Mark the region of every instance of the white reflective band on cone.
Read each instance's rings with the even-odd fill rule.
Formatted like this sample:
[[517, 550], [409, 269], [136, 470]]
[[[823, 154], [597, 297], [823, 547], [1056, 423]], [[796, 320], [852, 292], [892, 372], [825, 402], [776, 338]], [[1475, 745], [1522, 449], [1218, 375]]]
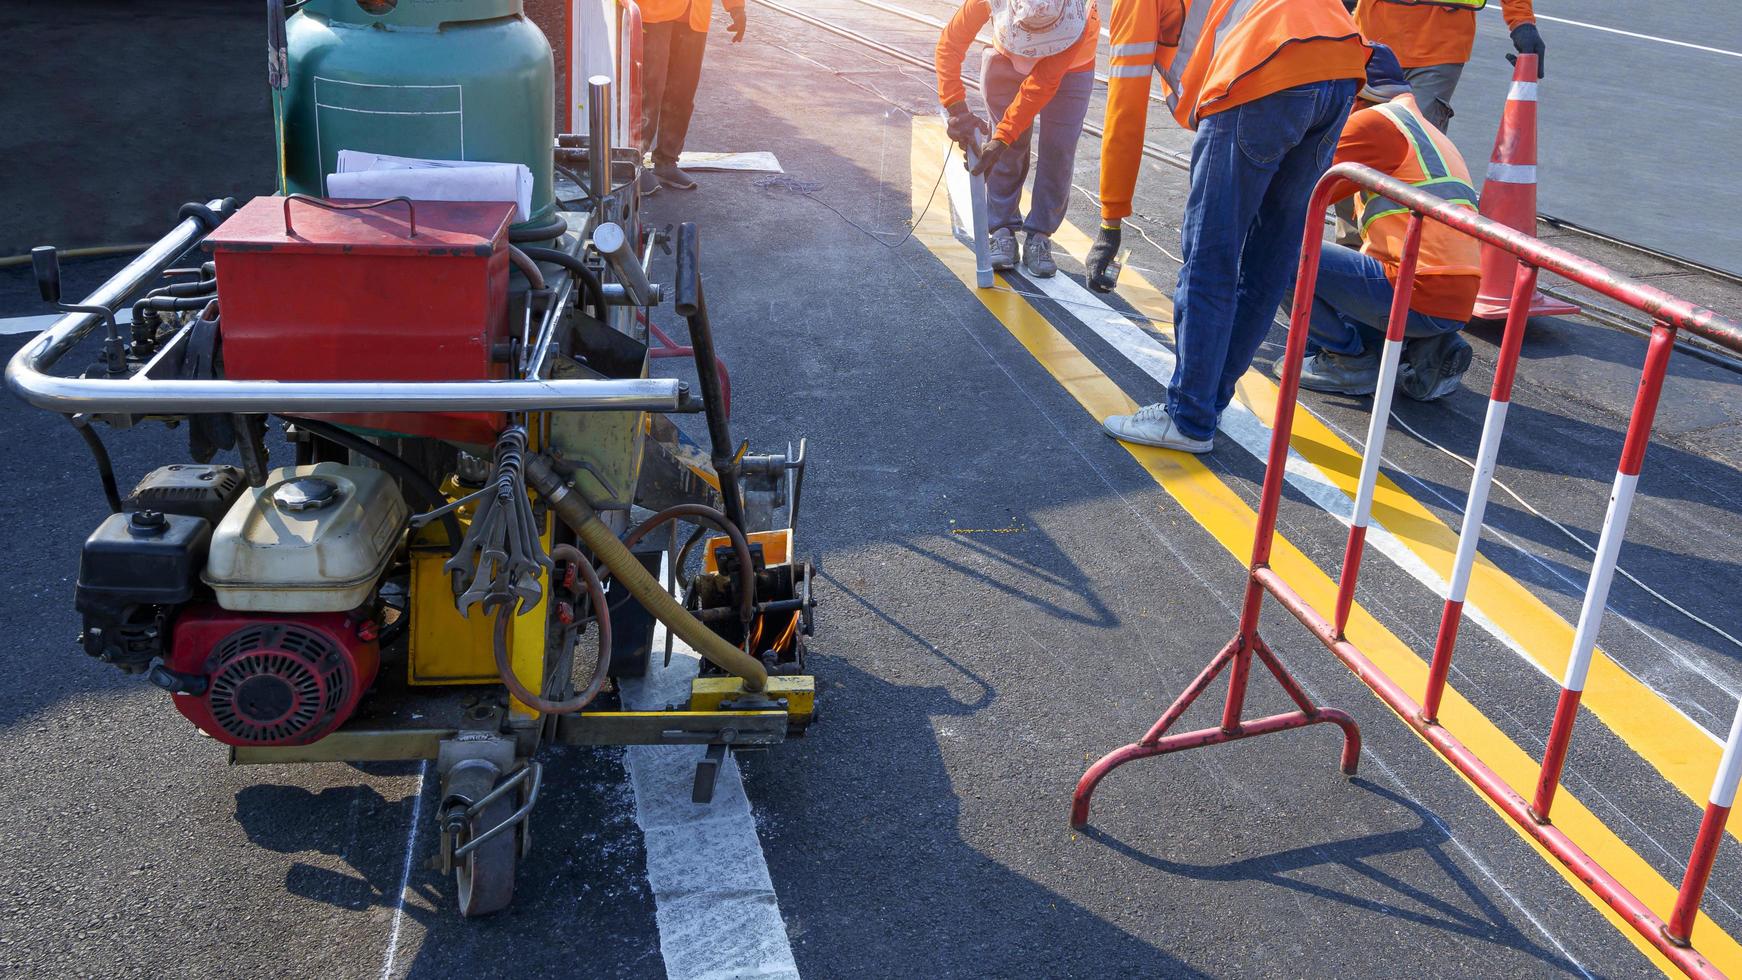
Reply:
[[1738, 704], [1715, 777], [1710, 799], [1713, 804], [1727, 808], [1732, 806], [1742, 773], [1742, 753], [1739, 753], [1738, 743], [1742, 741], [1742, 703]]
[[1447, 595], [1448, 600], [1461, 603], [1465, 600], [1497, 460], [1497, 454], [1510, 402], [1490, 399], [1487, 411], [1467, 502], [1460, 529], [1458, 547]]
[[1497, 162], [1490, 162], [1487, 173], [1488, 179], [1517, 184], [1535, 184], [1537, 180], [1537, 168], [1535, 164], [1529, 165], [1509, 164]]
[[1526, 101], [1533, 102], [1537, 101], [1537, 94], [1538, 82], [1514, 81], [1509, 86], [1508, 101]]
[[1590, 578], [1577, 626], [1572, 653], [1562, 686], [1569, 691], [1582, 691], [1603, 616], [1638, 479], [1637, 474], [1618, 473], [1613, 488]]
[[1364, 452], [1353, 517], [1353, 525], [1365, 528], [1369, 523], [1372, 501], [1390, 415], [1402, 345], [1402, 341], [1387, 339], [1383, 352]]

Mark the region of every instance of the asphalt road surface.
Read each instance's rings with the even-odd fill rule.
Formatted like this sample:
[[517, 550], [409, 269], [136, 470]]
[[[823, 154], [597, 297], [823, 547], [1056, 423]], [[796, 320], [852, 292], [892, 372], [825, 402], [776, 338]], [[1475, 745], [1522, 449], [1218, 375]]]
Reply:
[[[104, 509], [82, 447], [63, 421], [15, 403], [0, 414], [10, 464], [0, 507], [18, 574], [0, 606], [12, 643], [10, 694], [0, 704], [0, 776], [13, 819], [0, 843], [0, 971], [10, 976], [710, 977], [879, 976], [1652, 976], [1654, 962], [1303, 631], [1272, 609], [1265, 633], [1314, 697], [1352, 712], [1364, 730], [1360, 777], [1337, 774], [1335, 734], [1321, 728], [1133, 764], [1104, 783], [1087, 833], [1067, 828], [1068, 794], [1087, 761], [1138, 736], [1231, 634], [1244, 573], [1241, 535], [1257, 498], [1263, 430], [1229, 426], [1201, 464], [1123, 447], [1100, 434], [1101, 407], [1160, 397], [1152, 350], [1165, 342], [1182, 174], [1146, 166], [1137, 205], [1159, 247], [1139, 238], [1111, 307], [1079, 289], [1082, 234], [1096, 219], [1087, 194], [1072, 203], [1061, 279], [970, 290], [947, 219], [959, 196], [932, 122], [931, 79], [753, 5], [751, 44], [713, 39], [691, 148], [776, 151], [785, 174], [703, 174], [701, 190], [654, 197], [653, 221], [700, 223], [711, 312], [734, 377], [735, 426], [757, 445], [808, 435], [813, 453], [799, 540], [823, 575], [815, 659], [824, 713], [808, 738], [741, 762], [760, 846], [728, 852], [697, 839], [690, 883], [766, 873], [783, 928], [756, 932], [650, 877], [645, 808], [617, 750], [553, 752], [515, 908], [486, 922], [457, 919], [451, 884], [428, 870], [433, 783], [409, 766], [227, 769], [154, 688], [88, 660], [75, 646], [71, 591], [78, 544]], [[1609, 671], [1589, 688], [1557, 815], [1635, 886], [1674, 887], [1742, 681], [1737, 554], [1742, 405], [1731, 372], [1691, 359], [1676, 360], [1601, 641]], [[1644, 344], [1634, 338], [1574, 324], [1543, 324], [1526, 346], [1484, 548], [1481, 602], [1491, 626], [1466, 625], [1451, 684], [1464, 697], [1459, 733], [1492, 754], [1539, 755], [1557, 687], [1551, 678], [1578, 609]], [[1430, 648], [1440, 601], [1420, 567], [1443, 567], [1447, 525], [1458, 526], [1497, 339], [1479, 333], [1465, 389], [1442, 403], [1398, 405], [1377, 518], [1393, 538], [1363, 568], [1361, 642], [1406, 669]], [[1281, 514], [1303, 581], [1336, 574], [1346, 529], [1320, 505], [1351, 471], [1369, 400], [1311, 396], [1295, 446], [1334, 487], [1297, 474]], [[1726, 841], [1696, 938], [1713, 959], [1742, 973], [1742, 852]], [[183, 456], [180, 433], [147, 428], [111, 436], [123, 480]], [[1242, 392], [1252, 417], [1263, 416], [1277, 332]], [[34, 312], [25, 275], [0, 271], [0, 314]], [[92, 286], [114, 263], [68, 265], [69, 294]], [[1253, 714], [1283, 710], [1279, 689], [1255, 676]], [[863, 8], [833, 0], [810, 9], [864, 26]], [[1077, 183], [1092, 186], [1098, 146], [1083, 142]], [[688, 971], [699, 949], [727, 958], [721, 972]], [[1185, 723], [1212, 724], [1219, 686]], [[912, 49], [925, 33], [884, 31]]]

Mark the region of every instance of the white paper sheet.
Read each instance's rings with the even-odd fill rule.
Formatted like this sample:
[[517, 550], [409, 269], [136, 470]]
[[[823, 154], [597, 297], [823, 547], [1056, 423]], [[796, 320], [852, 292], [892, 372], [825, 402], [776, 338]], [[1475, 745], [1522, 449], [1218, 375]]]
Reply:
[[330, 196], [348, 198], [406, 196], [416, 200], [457, 201], [501, 201], [516, 203], [518, 212], [517, 220], [524, 221], [530, 217], [533, 177], [530, 169], [523, 164], [419, 159], [342, 149], [338, 153], [338, 172], [328, 176], [327, 191]]

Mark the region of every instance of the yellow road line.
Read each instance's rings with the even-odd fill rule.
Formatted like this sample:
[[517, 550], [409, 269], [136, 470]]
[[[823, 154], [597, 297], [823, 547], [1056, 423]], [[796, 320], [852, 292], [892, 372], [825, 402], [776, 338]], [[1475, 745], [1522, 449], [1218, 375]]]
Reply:
[[[1039, 313], [1014, 292], [974, 289], [975, 271], [971, 255], [954, 237], [947, 218], [933, 213], [920, 222], [914, 236], [961, 281], [1050, 374], [1095, 419], [1134, 410], [1135, 402]], [[1249, 556], [1256, 516], [1249, 506], [1194, 456], [1120, 443], [1170, 496], [1243, 565]], [[1568, 790], [1557, 797], [1555, 823], [1591, 857], [1648, 906], [1667, 916], [1676, 890]], [[1535, 760], [1449, 685], [1441, 713], [1443, 725], [1512, 785], [1532, 785], [1538, 767]], [[1425, 682], [1426, 666], [1420, 657], [1357, 604], [1351, 617], [1347, 635], [1377, 665], [1407, 690], [1419, 690]], [[1337, 584], [1281, 534], [1277, 535], [1271, 563], [1316, 608], [1331, 609]], [[1591, 890], [1510, 820], [1478, 790], [1477, 795], [1661, 970], [1674, 972], [1668, 961]], [[918, 214], [930, 188], [923, 183], [943, 138], [939, 120], [915, 118], [912, 145], [914, 213]], [[1694, 932], [1697, 947], [1721, 970], [1742, 977], [1742, 946], [1702, 913]]]
[[[1667, 781], [1703, 810], [1721, 754], [1721, 746], [1704, 730], [1655, 691], [1616, 663], [1599, 647], [1594, 657], [1581, 703]], [[1478, 552], [1467, 594], [1466, 609], [1478, 610], [1514, 640], [1519, 648], [1552, 679], [1563, 677], [1575, 634], [1572, 625], [1522, 584]], [[1377, 481], [1372, 508], [1372, 522], [1383, 527], [1443, 580], [1449, 579], [1457, 547], [1457, 532], [1381, 472]], [[1297, 412], [1290, 446], [1353, 500], [1359, 480], [1361, 454], [1310, 412]], [[1142, 277], [1123, 277], [1119, 293], [1142, 314], [1171, 324], [1172, 303]], [[1255, 369], [1242, 378], [1235, 396], [1261, 420], [1273, 419], [1278, 386]], [[1087, 252], [1089, 239], [1067, 223], [1054, 238], [1057, 243], [1080, 260]], [[1525, 782], [1511, 784], [1529, 797], [1537, 778], [1532, 773]], [[1742, 840], [1742, 821], [1728, 826], [1730, 835]], [[1617, 458], [1621, 439], [1616, 434]]]

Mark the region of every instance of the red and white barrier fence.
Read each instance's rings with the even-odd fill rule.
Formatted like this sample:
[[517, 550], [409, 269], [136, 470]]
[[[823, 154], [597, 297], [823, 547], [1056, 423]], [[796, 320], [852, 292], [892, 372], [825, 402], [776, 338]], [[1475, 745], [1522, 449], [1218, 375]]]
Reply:
[[[1742, 705], [1731, 728], [1675, 906], [1665, 922], [1550, 821], [1550, 815], [1661, 391], [1677, 331], [1687, 331], [1742, 353], [1742, 325], [1356, 163], [1333, 166], [1315, 190], [1298, 275], [1242, 613], [1237, 632], [1139, 741], [1111, 752], [1083, 773], [1073, 797], [1072, 825], [1086, 826], [1092, 793], [1107, 773], [1129, 761], [1321, 723], [1335, 723], [1345, 732], [1341, 769], [1353, 774], [1361, 746], [1356, 725], [1346, 713], [1314, 704], [1257, 633], [1264, 596], [1273, 597], [1502, 811], [1685, 973], [1695, 977], [1723, 975], [1691, 946], [1691, 932], [1742, 773]], [[1651, 316], [1654, 325], [1572, 651], [1533, 801], [1527, 801], [1436, 719], [1454, 650], [1523, 338], [1542, 268]], [[1418, 703], [1345, 636], [1360, 566], [1416, 271], [1423, 222], [1439, 221], [1515, 258], [1520, 266], [1511, 288], [1499, 358], [1454, 565], [1422, 699]], [[1333, 617], [1327, 620], [1269, 565], [1320, 258], [1318, 222], [1339, 179], [1400, 203], [1412, 212], [1390, 312], [1382, 364]], [[1248, 674], [1255, 655], [1277, 679], [1299, 710], [1255, 720], [1242, 720]], [[1225, 668], [1231, 673], [1220, 727], [1170, 735], [1169, 729]]]

